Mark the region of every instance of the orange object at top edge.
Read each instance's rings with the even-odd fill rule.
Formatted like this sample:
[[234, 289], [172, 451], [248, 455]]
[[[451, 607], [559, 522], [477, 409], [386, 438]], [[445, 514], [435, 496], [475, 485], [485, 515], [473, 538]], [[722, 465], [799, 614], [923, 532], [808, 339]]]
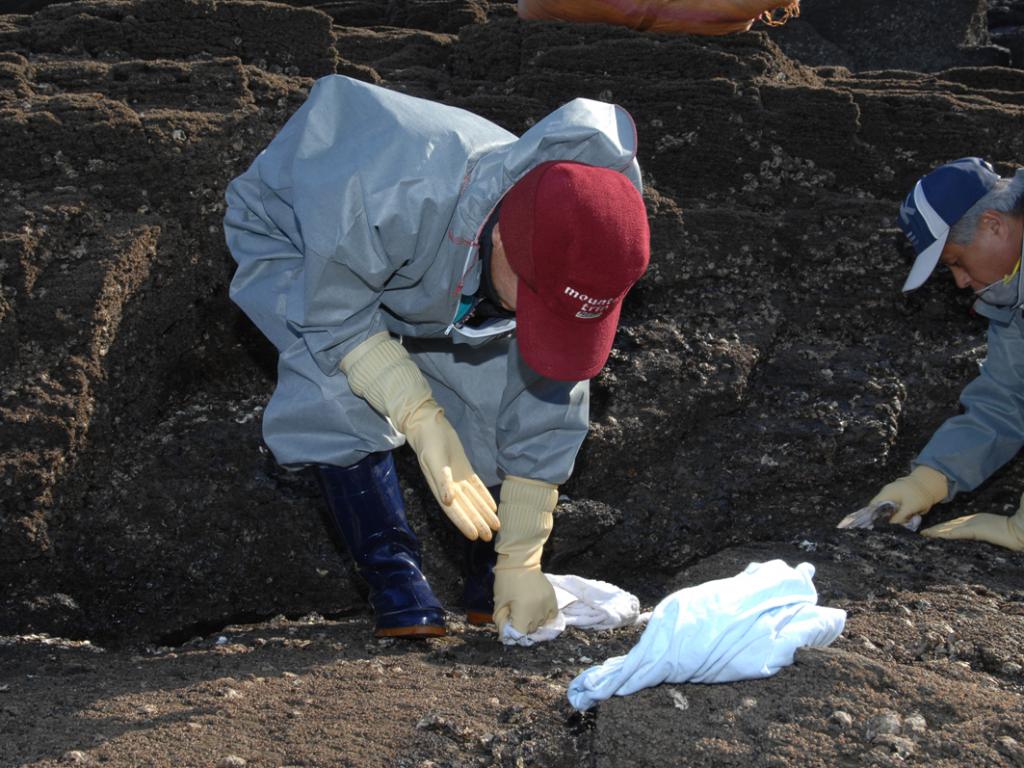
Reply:
[[[682, 33], [706, 35], [722, 35], [748, 30], [758, 18], [774, 27], [799, 14], [799, 0], [518, 0], [518, 16], [525, 20], [556, 20], [583, 23], [602, 23], [661, 33]], [[783, 16], [776, 21], [773, 13], [783, 8]]]

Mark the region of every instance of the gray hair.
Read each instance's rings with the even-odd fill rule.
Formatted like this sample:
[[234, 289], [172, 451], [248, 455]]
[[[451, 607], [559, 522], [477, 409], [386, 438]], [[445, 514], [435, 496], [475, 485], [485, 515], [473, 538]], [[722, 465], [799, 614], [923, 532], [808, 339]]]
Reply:
[[982, 215], [985, 211], [992, 210], [1015, 216], [1024, 216], [1024, 168], [1017, 170], [1013, 178], [1000, 178], [991, 190], [974, 204], [951, 228], [947, 241], [957, 245], [967, 245], [973, 241]]

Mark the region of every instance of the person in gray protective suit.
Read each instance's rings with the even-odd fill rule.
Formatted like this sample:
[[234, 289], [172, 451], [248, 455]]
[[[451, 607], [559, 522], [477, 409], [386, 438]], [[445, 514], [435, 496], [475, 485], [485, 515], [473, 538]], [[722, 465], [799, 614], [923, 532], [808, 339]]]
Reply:
[[[947, 267], [959, 288], [971, 288], [977, 296], [974, 311], [989, 319], [987, 358], [982, 362], [980, 373], [960, 394], [965, 411], [943, 423], [914, 461], [911, 473], [885, 486], [872, 501], [893, 500], [899, 506], [889, 522], [905, 524], [914, 516], [926, 514], [936, 503], [950, 500], [958, 491], [972, 491], [1024, 447], [1024, 284], [1021, 279], [1021, 260], [1024, 253], [1024, 169], [1008, 179], [1001, 178], [984, 159], [970, 157], [944, 164], [919, 180], [902, 205], [898, 222], [919, 254], [902, 289], [906, 292], [920, 287], [940, 263]], [[1024, 506], [1013, 516], [979, 514], [962, 517], [925, 529], [921, 534], [937, 538], [981, 540], [1014, 550], [1024, 550]]]
[[230, 295], [279, 351], [277, 386], [263, 416], [264, 439], [279, 463], [287, 467], [316, 466], [333, 523], [370, 588], [378, 635], [422, 637], [445, 633], [444, 612], [423, 575], [418, 545], [405, 516], [390, 451], [408, 441], [437, 503], [467, 539], [464, 602], [470, 621], [531, 632], [556, 615], [555, 593], [539, 568], [561, 482], [567, 481], [588, 428], [588, 380], [605, 365], [624, 297], [649, 264], [649, 236], [632, 120], [620, 106], [577, 98], [536, 123], [521, 138], [474, 114], [336, 75], [316, 81], [307, 100], [248, 169], [227, 188], [226, 239], [237, 266]]

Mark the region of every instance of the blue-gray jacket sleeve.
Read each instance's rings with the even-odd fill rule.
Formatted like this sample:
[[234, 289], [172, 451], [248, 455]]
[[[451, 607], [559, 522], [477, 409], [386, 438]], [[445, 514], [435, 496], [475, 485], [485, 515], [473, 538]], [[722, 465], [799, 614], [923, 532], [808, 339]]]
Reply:
[[338, 87], [330, 82], [318, 81], [307, 100], [244, 174], [233, 181], [227, 190], [226, 239], [238, 267], [231, 286], [231, 296], [281, 351], [300, 336], [323, 374], [333, 375], [343, 356], [369, 336], [385, 329], [379, 308], [382, 290], [397, 268], [388, 258], [362, 206], [361, 175], [338, 172], [347, 147], [334, 136], [344, 108]]
[[496, 433], [498, 453], [498, 473], [501, 478], [513, 475], [560, 485], [572, 475], [576, 456], [589, 428], [589, 381], [567, 382], [552, 380], [533, 371], [522, 358], [514, 340], [509, 349], [506, 384], [499, 410]]
[[937, 430], [913, 463], [927, 465], [945, 474], [950, 481], [949, 499], [958, 492], [973, 490], [1015, 455], [1024, 444], [1024, 338], [1021, 321], [1018, 317], [1008, 324], [993, 322], [989, 324], [987, 357], [982, 361], [980, 375], [965, 387], [959, 398], [966, 412], [949, 419]]

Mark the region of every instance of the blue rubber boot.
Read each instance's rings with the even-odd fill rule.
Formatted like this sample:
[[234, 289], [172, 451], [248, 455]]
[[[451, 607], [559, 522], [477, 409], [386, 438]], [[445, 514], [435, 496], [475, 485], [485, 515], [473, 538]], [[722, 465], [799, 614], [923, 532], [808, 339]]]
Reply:
[[370, 587], [369, 598], [376, 617], [375, 636], [416, 638], [441, 636], [446, 633], [443, 608], [433, 593], [421, 570], [421, 560], [418, 542], [407, 521], [393, 459], [389, 451], [370, 455], [352, 466], [342, 467], [320, 465], [318, 475], [334, 528], [347, 545], [360, 575]]
[[[461, 603], [466, 612], [468, 624], [477, 625], [485, 625], [493, 622], [493, 600], [494, 568], [497, 556], [494, 547], [494, 538], [489, 542], [479, 540], [471, 541], [464, 538], [463, 549], [463, 571], [464, 585]], [[498, 498], [500, 485], [488, 488], [494, 498]]]

